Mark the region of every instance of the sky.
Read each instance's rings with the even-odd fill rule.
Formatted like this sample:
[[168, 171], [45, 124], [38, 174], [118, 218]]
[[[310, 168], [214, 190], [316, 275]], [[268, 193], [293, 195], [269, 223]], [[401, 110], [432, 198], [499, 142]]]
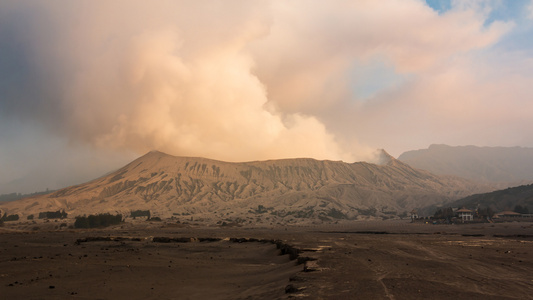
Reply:
[[406, 151], [425, 148], [432, 144], [533, 147], [533, 0], [418, 0], [250, 1], [246, 0], [180, 1], [1, 0], [0, 5], [0, 193], [25, 193], [59, 188], [88, 181], [118, 168], [151, 150], [158, 150], [172, 155], [203, 157], [228, 161], [244, 161], [304, 157], [352, 162], [375, 160], [376, 149], [384, 149], [395, 157]]

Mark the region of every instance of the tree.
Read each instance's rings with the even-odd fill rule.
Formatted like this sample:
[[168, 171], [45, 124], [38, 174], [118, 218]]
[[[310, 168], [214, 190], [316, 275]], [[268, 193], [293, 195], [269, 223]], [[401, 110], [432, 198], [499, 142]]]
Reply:
[[136, 210], [131, 212], [131, 217], [136, 218], [134, 217], [139, 217], [146, 216], [148, 220], [151, 217], [150, 210]]
[[122, 215], [120, 214], [115, 215], [107, 214], [97, 214], [99, 215], [80, 216], [76, 217], [76, 220], [74, 224], [74, 228], [90, 228], [107, 227], [113, 225], [119, 224], [122, 220]]
[[529, 208], [528, 210], [527, 206], [516, 205], [514, 209], [514, 212], [522, 214], [529, 214]]
[[436, 219], [444, 219], [448, 221], [450, 221], [455, 215], [452, 208], [450, 207], [448, 207], [443, 209], [441, 208], [440, 208], [435, 212], [434, 217]]
[[488, 219], [492, 218], [494, 214], [494, 211], [489, 207], [485, 208], [482, 208], [478, 209], [477, 213], [479, 217], [483, 218]]
[[9, 221], [15, 221], [19, 220], [19, 215], [17, 214], [11, 215], [7, 215], [7, 213], [6, 213], [2, 216], [1, 220], [6, 222]]
[[66, 210], [59, 210], [54, 212], [50, 211], [44, 212], [40, 212], [38, 218], [41, 219], [62, 219], [67, 218], [68, 214], [64, 211]]

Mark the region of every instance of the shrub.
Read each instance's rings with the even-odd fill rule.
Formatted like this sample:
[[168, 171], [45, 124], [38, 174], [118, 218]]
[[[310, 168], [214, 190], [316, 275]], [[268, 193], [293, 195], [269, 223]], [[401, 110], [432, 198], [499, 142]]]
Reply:
[[377, 209], [375, 207], [371, 207], [367, 209], [357, 209], [359, 214], [367, 216], [376, 216]]
[[38, 218], [41, 219], [62, 219], [66, 218], [68, 214], [64, 211], [58, 210], [59, 211], [51, 212], [52, 211], [44, 212], [40, 212]]
[[513, 211], [517, 213], [524, 214], [529, 214], [529, 210], [527, 206], [516, 205]]
[[150, 212], [150, 210], [136, 210], [131, 212], [131, 217], [140, 217], [145, 216], [149, 219], [151, 215]]
[[6, 222], [9, 221], [15, 221], [19, 220], [19, 215], [17, 214], [11, 215], [7, 215], [7, 212], [1, 219], [1, 220]]
[[107, 227], [111, 225], [116, 225], [122, 222], [122, 215], [120, 214], [115, 215], [107, 214], [97, 214], [99, 215], [80, 216], [76, 217], [76, 220], [74, 224], [74, 228], [88, 228]]
[[[335, 209], [336, 208], [331, 208], [327, 215], [328, 216], [337, 219], [347, 219], [347, 216], [339, 210]], [[375, 214], [375, 211], [374, 212]]]
[[33, 220], [34, 219], [34, 215], [32, 214], [27, 216], [27, 220]]
[[449, 221], [450, 220], [455, 216], [455, 213], [454, 213], [452, 208], [450, 207], [446, 207], [448, 208], [441, 208], [436, 211], [433, 217], [436, 219], [445, 219]]

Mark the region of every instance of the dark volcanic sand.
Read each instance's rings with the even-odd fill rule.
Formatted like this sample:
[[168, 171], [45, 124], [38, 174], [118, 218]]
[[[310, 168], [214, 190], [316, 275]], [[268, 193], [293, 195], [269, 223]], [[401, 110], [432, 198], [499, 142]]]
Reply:
[[[533, 299], [533, 223], [478, 224], [474, 225], [437, 225], [413, 224], [403, 221], [385, 221], [322, 226], [275, 228], [242, 228], [176, 227], [162, 223], [155, 225], [129, 224], [119, 227], [100, 230], [20, 231], [25, 226], [8, 224], [0, 230], [0, 299], [6, 299], [237, 299], [273, 299], [290, 297], [314, 299]], [[176, 243], [155, 243], [151, 241], [152, 236], [167, 237], [198, 237], [278, 239], [301, 250], [300, 257], [310, 257], [318, 259], [307, 263], [310, 272], [303, 272], [304, 264], [297, 265], [297, 260], [289, 260], [289, 255], [279, 255], [279, 251], [273, 243], [252, 242], [238, 243], [227, 241]], [[76, 239], [95, 236], [134, 237], [141, 241], [93, 241], [76, 244]], [[297, 291], [286, 294], [285, 289], [291, 283]]]

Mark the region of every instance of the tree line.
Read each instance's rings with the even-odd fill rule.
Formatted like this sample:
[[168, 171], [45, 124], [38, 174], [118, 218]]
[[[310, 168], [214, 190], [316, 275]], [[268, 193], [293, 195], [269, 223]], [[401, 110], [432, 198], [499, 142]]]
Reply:
[[121, 214], [113, 215], [107, 213], [105, 214], [101, 214], [85, 216], [79, 216], [75, 218], [74, 228], [93, 228], [106, 227], [119, 224], [123, 221], [123, 217]]

